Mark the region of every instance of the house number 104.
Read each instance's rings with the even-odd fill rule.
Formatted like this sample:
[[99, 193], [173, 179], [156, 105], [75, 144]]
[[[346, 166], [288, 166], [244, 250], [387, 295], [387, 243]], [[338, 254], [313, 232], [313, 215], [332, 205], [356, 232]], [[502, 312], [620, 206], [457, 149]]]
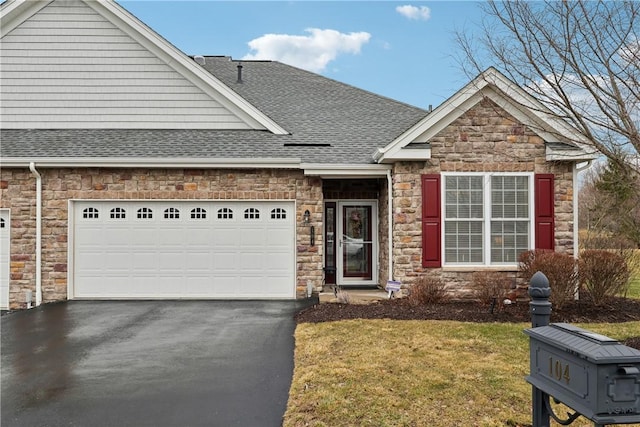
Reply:
[[561, 360], [553, 359], [553, 357], [549, 357], [549, 375], [559, 381], [565, 380], [568, 385], [570, 381], [570, 365], [565, 363], [564, 365]]

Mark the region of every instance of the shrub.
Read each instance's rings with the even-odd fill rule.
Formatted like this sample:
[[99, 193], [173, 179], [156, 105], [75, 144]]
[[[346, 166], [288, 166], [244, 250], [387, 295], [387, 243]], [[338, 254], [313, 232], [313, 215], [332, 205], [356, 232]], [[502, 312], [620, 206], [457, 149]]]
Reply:
[[473, 274], [472, 279], [472, 288], [477, 299], [483, 304], [489, 305], [495, 302], [494, 300], [501, 304], [505, 299], [510, 298], [512, 291], [511, 280], [504, 274], [497, 272], [478, 271]]
[[422, 276], [411, 286], [408, 298], [411, 304], [416, 305], [420, 305], [440, 303], [444, 302], [450, 299], [450, 297], [446, 289], [444, 282], [438, 278], [426, 276]]
[[602, 305], [607, 299], [618, 294], [622, 294], [626, 291], [630, 281], [630, 272], [625, 258], [615, 253], [603, 250], [586, 250], [581, 253], [580, 260], [580, 283], [589, 293], [593, 302], [596, 306]]
[[535, 272], [540, 271], [548, 278], [551, 291], [550, 300], [555, 309], [559, 310], [575, 297], [579, 285], [578, 276], [577, 262], [572, 256], [547, 250], [535, 250], [522, 253], [519, 260], [519, 271], [528, 283]]

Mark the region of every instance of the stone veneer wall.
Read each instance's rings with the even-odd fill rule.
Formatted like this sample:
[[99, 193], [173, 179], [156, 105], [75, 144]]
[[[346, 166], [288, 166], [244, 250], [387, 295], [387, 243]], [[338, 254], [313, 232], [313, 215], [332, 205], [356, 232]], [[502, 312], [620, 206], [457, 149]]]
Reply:
[[378, 258], [378, 286], [384, 289], [389, 278], [389, 265], [388, 258], [389, 250], [388, 243], [389, 239], [388, 222], [388, 193], [389, 193], [386, 180], [381, 182], [378, 203], [378, 230], [379, 241], [378, 245], [379, 249]]
[[[425, 162], [401, 162], [395, 164], [393, 185], [394, 201], [394, 223], [393, 227], [394, 243], [393, 253], [395, 278], [410, 286], [420, 275], [434, 275], [442, 278], [454, 296], [461, 299], [470, 297], [469, 287], [474, 269], [453, 267], [424, 269], [422, 265], [421, 220], [422, 205], [421, 194], [421, 174], [451, 172], [520, 172], [551, 173], [555, 174], [555, 241], [556, 251], [573, 254], [573, 168], [570, 162], [545, 162], [545, 147], [542, 139], [491, 101], [485, 99], [431, 139], [432, 158]], [[504, 269], [504, 273], [516, 283], [520, 284], [514, 268]]]
[[[258, 170], [159, 169], [99, 169], [78, 168], [54, 169], [43, 168], [38, 170], [42, 176], [42, 285], [43, 303], [67, 299], [68, 199], [192, 199], [217, 200], [296, 200], [297, 269], [296, 284], [298, 297], [306, 296], [308, 284], [317, 289], [322, 285], [321, 225], [323, 212], [322, 186], [320, 178], [305, 177], [301, 171], [264, 169]], [[36, 180], [28, 169], [3, 168], [0, 172], [0, 207], [11, 209], [10, 308], [24, 308], [24, 292], [31, 289], [35, 295]], [[302, 225], [302, 214], [307, 208], [311, 213], [311, 225], [315, 225], [317, 245], [309, 246], [310, 228]]]

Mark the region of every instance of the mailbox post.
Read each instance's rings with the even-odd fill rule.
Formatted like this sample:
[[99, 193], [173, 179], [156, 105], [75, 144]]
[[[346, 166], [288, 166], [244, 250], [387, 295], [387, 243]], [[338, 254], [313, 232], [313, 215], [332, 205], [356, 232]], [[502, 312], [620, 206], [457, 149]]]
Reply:
[[[612, 424], [640, 423], [640, 351], [626, 346], [611, 338], [565, 323], [549, 324], [550, 306], [548, 302], [549, 291], [548, 282], [542, 273], [536, 273], [531, 280], [529, 293], [532, 298], [531, 309], [533, 327], [524, 331], [530, 338], [530, 375], [526, 378], [533, 388], [533, 427], [548, 427], [551, 418], [564, 425], [570, 424], [581, 415], [592, 421], [596, 427]], [[551, 396], [556, 400], [563, 403], [575, 412], [566, 419], [559, 419], [552, 409], [549, 400]]]
[[[530, 310], [533, 328], [550, 325], [551, 304], [549, 300], [551, 291], [548, 279], [543, 273], [538, 271], [531, 278], [528, 292], [531, 299], [530, 304]], [[543, 402], [548, 401], [549, 396], [532, 384], [532, 427], [550, 427], [550, 414], [547, 405]]]

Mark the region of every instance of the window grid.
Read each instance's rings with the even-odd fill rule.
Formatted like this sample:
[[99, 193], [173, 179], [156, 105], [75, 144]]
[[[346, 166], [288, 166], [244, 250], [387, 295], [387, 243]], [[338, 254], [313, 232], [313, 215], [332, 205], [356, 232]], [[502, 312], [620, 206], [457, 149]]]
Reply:
[[529, 225], [528, 221], [491, 221], [491, 261], [494, 263], [514, 263], [518, 261], [519, 254], [525, 251], [529, 250]]
[[281, 208], [276, 208], [271, 210], [271, 219], [286, 219], [286, 210]]
[[246, 208], [244, 212], [244, 219], [258, 219], [260, 218], [260, 214], [258, 209], [254, 208]]
[[445, 262], [454, 263], [484, 263], [483, 253], [484, 235], [483, 227], [484, 221], [484, 188], [482, 176], [466, 176], [446, 176], [445, 181]]
[[99, 213], [98, 209], [91, 207], [83, 209], [83, 218], [86, 219], [98, 219], [99, 215]]
[[444, 262], [450, 264], [517, 264], [519, 254], [530, 249], [531, 234], [530, 189], [531, 179], [529, 175], [479, 175], [445, 175], [444, 196]]
[[137, 210], [137, 218], [140, 219], [151, 219], [153, 218], [153, 214], [152, 209], [144, 207]]
[[205, 209], [199, 207], [191, 210], [191, 219], [206, 219], [207, 213]]
[[5, 226], [5, 220], [4, 218], [0, 218], [0, 228], [5, 228], [6, 224]]
[[220, 219], [233, 219], [233, 210], [229, 208], [220, 208], [217, 212], [217, 218]]
[[164, 212], [164, 218], [167, 219], [178, 219], [180, 218], [180, 214], [178, 209], [176, 208], [166, 208]]
[[113, 219], [125, 219], [126, 217], [126, 213], [125, 209], [118, 207], [111, 209], [110, 214], [110, 218]]

